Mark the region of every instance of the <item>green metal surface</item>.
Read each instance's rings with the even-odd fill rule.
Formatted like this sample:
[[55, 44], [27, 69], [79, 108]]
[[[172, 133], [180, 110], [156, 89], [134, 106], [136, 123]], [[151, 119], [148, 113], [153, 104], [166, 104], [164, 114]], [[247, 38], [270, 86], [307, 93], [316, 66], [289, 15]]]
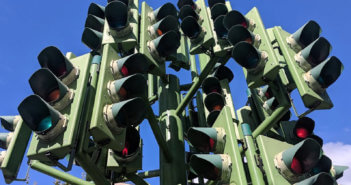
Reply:
[[319, 94], [318, 94], [311, 89], [305, 81], [302, 75], [306, 72], [302, 69], [301, 69], [297, 63], [294, 58], [295, 54], [294, 50], [289, 47], [285, 39], [291, 35], [280, 27], [274, 27], [274, 34], [284, 55], [289, 71], [296, 85], [303, 102], [304, 102], [305, 107], [309, 108], [318, 109], [330, 109], [334, 106], [330, 99], [327, 93], [326, 92]]
[[[112, 104], [112, 102], [108, 94], [107, 89], [107, 85], [108, 81], [113, 81], [114, 79], [110, 70], [110, 62], [119, 59], [119, 56], [110, 44], [103, 45], [103, 54], [100, 68], [100, 72], [97, 86], [94, 104], [94, 108], [92, 114], [91, 122], [89, 130], [90, 134], [93, 136], [95, 143], [96, 141], [99, 145], [108, 147], [118, 151], [122, 150], [124, 146], [124, 138], [125, 130], [119, 135], [113, 134], [108, 127], [103, 117], [103, 108], [105, 105]], [[114, 138], [118, 136], [118, 139]]]
[[19, 120], [15, 130], [14, 129], [14, 134], [10, 143], [6, 151], [6, 155], [0, 167], [3, 174], [5, 180], [7, 184], [11, 183], [13, 180], [17, 179], [17, 175], [23, 159], [32, 131], [29, 129], [27, 125], [23, 123], [23, 120]]
[[276, 77], [278, 75], [279, 69], [280, 67], [279, 62], [275, 54], [268, 35], [265, 29], [265, 28], [258, 11], [256, 7], [255, 7], [246, 14], [246, 18], [253, 19], [255, 23], [255, 27], [252, 33], [260, 35], [261, 39], [261, 43], [257, 49], [261, 51], [265, 51], [268, 55], [268, 60], [263, 70], [262, 70], [256, 74], [250, 74], [244, 67], [244, 72], [248, 86], [249, 88], [253, 88], [261, 86], [265, 84], [267, 80], [273, 81]]
[[39, 138], [37, 134], [33, 135], [31, 142], [27, 155], [29, 159], [33, 159], [38, 160], [44, 163], [51, 165], [55, 164], [55, 162], [48, 158], [47, 153], [50, 153], [51, 157], [61, 159], [65, 157], [69, 153], [76, 143], [78, 133], [79, 120], [82, 114], [81, 110], [85, 99], [87, 94], [87, 85], [88, 81], [89, 73], [90, 62], [92, 58], [91, 54], [87, 54], [71, 59], [72, 64], [79, 69], [79, 77], [72, 83], [68, 87], [74, 91], [74, 98], [72, 103], [60, 112], [68, 118], [67, 127], [65, 132], [52, 141], [48, 143], [42, 142]]

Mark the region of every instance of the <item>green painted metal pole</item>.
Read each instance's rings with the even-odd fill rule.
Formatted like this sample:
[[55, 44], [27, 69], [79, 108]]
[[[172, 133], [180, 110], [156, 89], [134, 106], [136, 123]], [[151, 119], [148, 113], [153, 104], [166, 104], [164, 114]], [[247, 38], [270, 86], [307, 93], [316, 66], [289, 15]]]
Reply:
[[101, 60], [101, 56], [97, 55], [95, 55], [92, 60], [92, 63], [90, 69], [90, 86], [88, 90], [87, 106], [87, 110], [83, 110], [85, 113], [85, 117], [82, 122], [81, 125], [82, 126], [80, 136], [81, 139], [78, 144], [77, 151], [75, 158], [83, 169], [96, 184], [103, 184], [108, 185], [109, 183], [107, 179], [104, 176], [103, 172], [99, 169], [93, 164], [92, 164], [90, 156], [84, 151], [88, 148], [89, 142], [89, 137], [87, 129], [88, 129], [88, 123], [91, 117], [92, 113], [95, 94], [97, 84], [98, 80], [100, 65]]
[[189, 60], [190, 58], [190, 66], [192, 79], [194, 80], [194, 78], [198, 76], [198, 74], [196, 62], [195, 55], [190, 55]]
[[136, 174], [132, 173], [128, 173], [130, 174], [126, 174], [126, 177], [135, 184], [140, 185], [149, 185], [149, 183], [148, 183], [141, 177]]
[[31, 168], [32, 168], [40, 172], [61, 180], [70, 184], [79, 185], [93, 185], [93, 183], [88, 182], [76, 177], [64, 172], [58, 170], [51, 167], [36, 160], [32, 160], [29, 164]]
[[244, 124], [241, 125], [244, 136], [245, 142], [247, 147], [244, 153], [246, 157], [249, 171], [252, 183], [252, 185], [265, 185], [265, 181], [264, 181], [262, 172], [261, 171], [258, 167], [256, 161], [257, 157], [258, 157], [255, 151], [256, 151], [256, 149], [249, 124], [244, 123]]
[[186, 185], [187, 183], [187, 178], [185, 159], [185, 151], [183, 131], [183, 126], [181, 120], [174, 110], [178, 105], [180, 101], [179, 84], [179, 79], [173, 75], [169, 75], [166, 83], [160, 79], [159, 82], [159, 112], [161, 113], [160, 126], [162, 133], [173, 156], [175, 156], [171, 162], [167, 161], [164, 154], [160, 150], [160, 184], [163, 185], [179, 185], [177, 184]]
[[252, 134], [253, 138], [255, 138], [259, 135], [261, 135], [267, 133], [282, 117], [289, 111], [290, 105], [281, 105], [283, 106], [279, 106], [272, 114], [272, 115], [267, 118], [254, 130]]
[[215, 65], [219, 60], [219, 58], [215, 57], [211, 57], [210, 61], [209, 61], [204, 69], [201, 73], [199, 77], [195, 77], [193, 80], [193, 84], [184, 98], [180, 103], [177, 108], [175, 112], [178, 116], [180, 114], [191, 100], [199, 88], [203, 81], [208, 75], [211, 71]]
[[152, 106], [147, 106], [147, 118], [149, 122], [151, 128], [158, 144], [165, 157], [165, 159], [169, 162], [173, 161], [172, 160], [172, 154], [171, 154], [166, 142], [165, 138], [162, 134], [161, 130], [158, 124], [158, 121], [155, 116], [151, 107]]
[[160, 176], [160, 170], [149, 170], [151, 171], [139, 172], [138, 175], [139, 176], [143, 178], [151, 178]]

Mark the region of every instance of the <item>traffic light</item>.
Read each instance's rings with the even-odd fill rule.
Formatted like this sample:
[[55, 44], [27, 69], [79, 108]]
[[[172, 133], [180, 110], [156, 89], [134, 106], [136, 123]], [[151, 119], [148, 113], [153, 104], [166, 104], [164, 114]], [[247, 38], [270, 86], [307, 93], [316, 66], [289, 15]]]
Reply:
[[211, 18], [213, 22], [213, 28], [217, 36], [217, 39], [221, 40], [225, 40], [227, 37], [228, 31], [223, 22], [225, 16], [228, 12], [228, 9], [226, 5], [225, 6], [225, 1], [219, 0], [221, 1], [216, 0], [218, 1], [208, 1], [211, 14]]
[[105, 22], [105, 7], [99, 5], [94, 3], [91, 3], [88, 10], [88, 16], [85, 22], [85, 26], [82, 37], [82, 42], [94, 51], [98, 51], [101, 50], [102, 40]]
[[10, 132], [6, 133], [0, 133], [0, 147], [6, 150], [0, 151], [0, 167], [4, 177], [6, 183], [9, 184], [16, 180], [19, 169], [21, 165], [28, 142], [31, 135], [31, 131], [23, 122], [20, 116], [1, 116], [0, 119], [3, 127]]
[[162, 76], [165, 74], [165, 69], [159, 66], [167, 60], [171, 58], [173, 60], [178, 60], [177, 54], [177, 50], [180, 46], [181, 36], [179, 30], [179, 24], [177, 19], [178, 13], [176, 9], [173, 4], [167, 3], [160, 7], [154, 11], [151, 7], [146, 4], [146, 2], [142, 2], [140, 21], [140, 53], [144, 54], [149, 63], [153, 64], [149, 71], [150, 73], [155, 75]]
[[204, 0], [199, 0], [195, 3], [191, 1], [186, 1], [178, 0], [178, 7], [180, 10], [179, 16], [181, 20], [181, 27], [182, 31], [190, 40], [190, 54], [198, 54], [203, 53], [210, 49], [210, 48], [214, 46], [215, 42], [213, 35], [210, 17], [205, 4]]
[[235, 10], [230, 11], [224, 16], [223, 21], [224, 26], [228, 31], [227, 41], [233, 45], [231, 55], [237, 63], [243, 67], [247, 83], [249, 88], [256, 88], [265, 85], [269, 81], [273, 81], [277, 75], [280, 67], [272, 46], [269, 38], [259, 14], [257, 8], [253, 8], [246, 16]]
[[318, 174], [311, 177], [295, 184], [296, 185], [335, 185], [336, 183], [334, 179], [333, 179], [331, 175], [325, 172]]
[[187, 135], [189, 144], [199, 152], [208, 153], [215, 153], [213, 154], [193, 154], [190, 158], [189, 165], [191, 170], [192, 170], [199, 176], [209, 180], [226, 184], [247, 184], [243, 162], [239, 152], [237, 140], [235, 134], [235, 129], [232, 121], [232, 117], [230, 109], [228, 106], [224, 106], [213, 125], [212, 128], [196, 127], [189, 128]]
[[322, 152], [321, 147], [319, 143], [313, 139], [308, 138], [275, 155], [274, 163], [280, 174], [285, 177], [285, 179], [292, 183], [301, 181], [307, 178], [309, 174], [312, 170], [318, 163], [322, 156]]
[[32, 138], [30, 146], [27, 155], [30, 160], [38, 160], [49, 165], [57, 165], [59, 160], [63, 158], [75, 147], [82, 109], [84, 105], [87, 89], [90, 62], [92, 59], [92, 54], [87, 54], [77, 57], [69, 59], [65, 56], [56, 47], [50, 46], [40, 52], [38, 58], [39, 64], [43, 67], [33, 74], [29, 80], [30, 85], [34, 93], [23, 100], [17, 108], [23, 120], [25, 125], [29, 127], [35, 134]]
[[102, 44], [112, 44], [117, 51], [121, 53], [126, 54], [133, 53], [133, 49], [137, 46], [139, 38], [139, 15], [138, 11], [139, 9], [139, 5], [138, 0], [118, 0], [114, 1], [108, 1], [108, 3], [104, 10], [105, 19], [107, 23], [104, 29], [103, 35]]
[[275, 27], [273, 31], [286, 61], [287, 67], [286, 72], [290, 73], [294, 83], [297, 88], [306, 108], [314, 109], [329, 109], [333, 107], [333, 105], [326, 91], [327, 88], [338, 79], [343, 69], [343, 65], [339, 59], [334, 56], [327, 58], [331, 49], [330, 43], [324, 37], [319, 37], [321, 30], [319, 25], [314, 21], [310, 21], [297, 30], [294, 34], [290, 34], [278, 27]]

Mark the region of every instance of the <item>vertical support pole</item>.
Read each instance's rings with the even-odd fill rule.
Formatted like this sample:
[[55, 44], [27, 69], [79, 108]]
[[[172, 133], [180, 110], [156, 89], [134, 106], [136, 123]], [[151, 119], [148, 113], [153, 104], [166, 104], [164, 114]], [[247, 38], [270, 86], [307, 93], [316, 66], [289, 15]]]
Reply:
[[174, 157], [172, 161], [168, 162], [165, 158], [164, 154], [160, 150], [160, 185], [169, 185], [171, 184], [178, 185], [178, 184], [185, 185], [187, 184], [187, 178], [185, 160], [185, 148], [184, 143], [183, 130], [181, 120], [175, 112], [174, 109], [176, 109], [180, 101], [179, 79], [173, 75], [169, 75], [166, 83], [165, 81], [159, 80], [159, 85], [160, 83], [158, 94], [159, 92], [159, 112], [161, 113], [160, 126], [163, 136], [165, 136], [166, 142], [168, 146]]
[[249, 172], [251, 177], [252, 185], [264, 185], [265, 183], [264, 178], [263, 180], [263, 175], [261, 171], [258, 167], [257, 165], [258, 157], [255, 151], [256, 151], [256, 149], [249, 124], [244, 123], [240, 126], [242, 127], [242, 131], [244, 135], [245, 143], [247, 145], [247, 149], [244, 151], [247, 160]]

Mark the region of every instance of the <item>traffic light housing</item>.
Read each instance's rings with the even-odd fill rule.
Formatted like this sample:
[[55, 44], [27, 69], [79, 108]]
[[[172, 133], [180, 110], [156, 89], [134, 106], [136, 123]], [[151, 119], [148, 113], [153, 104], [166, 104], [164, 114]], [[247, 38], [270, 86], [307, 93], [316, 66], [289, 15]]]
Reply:
[[102, 45], [109, 44], [113, 45], [114, 49], [121, 53], [133, 53], [133, 49], [137, 47], [138, 42], [139, 38], [139, 12], [138, 14], [139, 6], [139, 0], [130, 0], [128, 1], [110, 1], [105, 8], [104, 13], [107, 22], [105, 25], [103, 33]]
[[256, 88], [267, 84], [267, 81], [274, 81], [277, 75], [280, 67], [267, 33], [259, 14], [257, 8], [254, 8], [246, 14], [246, 16], [235, 10], [228, 12], [225, 16], [223, 20], [224, 25], [228, 31], [228, 41], [234, 46], [232, 50], [231, 55], [237, 63], [243, 67], [244, 72], [246, 79], [249, 88]]
[[84, 44], [94, 51], [99, 51], [101, 50], [103, 34], [105, 23], [105, 7], [102, 6], [94, 3], [91, 3], [88, 10], [88, 16], [85, 22], [85, 27], [81, 39]]
[[90, 61], [92, 60], [92, 54], [87, 54], [69, 59], [60, 52], [56, 47], [50, 46], [41, 51], [38, 57], [39, 64], [43, 67], [33, 74], [29, 81], [32, 89], [35, 95], [31, 95], [24, 99], [18, 107], [18, 110], [26, 125], [36, 133], [32, 138], [27, 155], [30, 160], [38, 160], [49, 165], [56, 165], [59, 159], [64, 158], [72, 149], [75, 145], [77, 138], [81, 114], [86, 95], [88, 82]]
[[324, 37], [319, 37], [320, 33], [320, 26], [314, 21], [310, 21], [296, 31], [293, 35], [283, 30], [279, 27], [275, 27], [273, 31], [274, 35], [277, 40], [287, 64], [287, 68], [286, 72], [290, 74], [296, 87], [297, 88], [305, 106], [310, 109], [329, 109], [334, 106], [325, 90], [340, 76], [343, 69], [343, 65], [337, 57], [333, 56], [327, 59], [326, 59], [329, 54], [331, 47], [329, 42]]
[[192, 5], [181, 3], [177, 3], [181, 13], [181, 27], [182, 31], [190, 40], [190, 54], [197, 54], [204, 53], [209, 50], [215, 45], [215, 41], [213, 35], [210, 17], [205, 4], [204, 0], [198, 0]]

